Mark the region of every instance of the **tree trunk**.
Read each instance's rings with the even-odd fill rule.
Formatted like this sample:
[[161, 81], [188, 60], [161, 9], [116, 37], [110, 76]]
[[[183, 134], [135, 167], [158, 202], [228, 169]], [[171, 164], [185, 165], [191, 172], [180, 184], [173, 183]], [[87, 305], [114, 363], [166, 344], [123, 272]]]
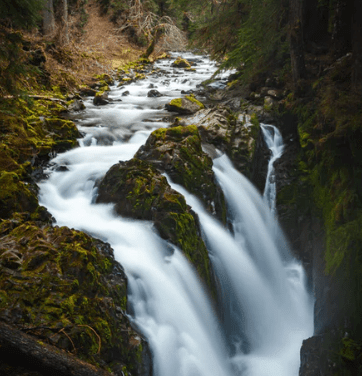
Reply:
[[332, 39], [332, 49], [333, 53], [336, 57], [340, 57], [351, 51], [352, 47], [352, 14], [354, 13], [353, 8], [353, 0], [338, 0], [336, 6], [334, 18], [333, 30]]
[[361, 0], [354, 0], [354, 6], [352, 20], [352, 51], [353, 55], [352, 76], [352, 89], [358, 93], [362, 95], [362, 21], [362, 4]]
[[43, 343], [36, 338], [26, 334], [0, 321], [0, 363], [7, 364], [14, 366], [20, 366], [31, 371], [38, 372], [43, 375], [72, 376], [112, 376], [109, 372], [102, 370], [83, 361], [70, 354], [55, 347]]
[[62, 34], [63, 32], [62, 38], [64, 43], [69, 43], [69, 37], [68, 18], [68, 1], [66, 0], [62, 0], [61, 20], [62, 24]]
[[55, 30], [55, 22], [54, 13], [53, 0], [46, 0], [45, 3], [43, 10], [43, 31], [44, 35], [48, 35], [53, 33]]
[[295, 87], [298, 87], [298, 83], [300, 79], [304, 78], [306, 73], [305, 66], [304, 54], [303, 31], [303, 0], [290, 0], [289, 30], [289, 38], [290, 48], [291, 62], [293, 81]]

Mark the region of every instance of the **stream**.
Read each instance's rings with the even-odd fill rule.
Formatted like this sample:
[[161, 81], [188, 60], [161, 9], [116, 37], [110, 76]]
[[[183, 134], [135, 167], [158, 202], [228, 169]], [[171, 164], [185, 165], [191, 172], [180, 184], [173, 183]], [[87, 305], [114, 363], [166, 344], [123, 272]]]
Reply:
[[[59, 226], [63, 225], [84, 231], [111, 244], [116, 258], [125, 269], [128, 279], [130, 319], [150, 344], [153, 357], [153, 372], [155, 376], [296, 376], [300, 367], [299, 351], [303, 340], [313, 335], [313, 300], [306, 290], [306, 280], [302, 266], [291, 256], [288, 246], [270, 208], [275, 211], [275, 186], [267, 187], [268, 199], [264, 200], [249, 181], [235, 170], [225, 154], [214, 160], [214, 173], [226, 197], [231, 229], [227, 229], [207, 213], [200, 202], [183, 188], [169, 181], [172, 187], [184, 195], [188, 203], [199, 216], [204, 238], [217, 280], [218, 291], [217, 314], [193, 267], [176, 247], [171, 255], [167, 250], [168, 245], [153, 232], [151, 223], [126, 219], [114, 215], [111, 205], [95, 204], [95, 182], [102, 178], [111, 166], [119, 161], [131, 159], [153, 130], [170, 125], [165, 119], [170, 114], [163, 108], [171, 99], [181, 97], [181, 91], [195, 90], [197, 85], [209, 78], [216, 70], [215, 64], [206, 57], [185, 53], [183, 58], [195, 61], [196, 73], [170, 67], [177, 54], [170, 59], [157, 61], [154, 66], [166, 71], [152, 73], [145, 79], [123, 87], [112, 86], [109, 97], [114, 101], [105, 106], [95, 107], [91, 97], [85, 101], [86, 109], [76, 124], [84, 136], [79, 142], [80, 147], [59, 155], [53, 159], [48, 179], [40, 184], [40, 201], [55, 218]], [[278, 148], [267, 136], [269, 131], [277, 135], [273, 126], [262, 126], [269, 149]], [[151, 88], [159, 91], [164, 96], [156, 98], [146, 97]], [[267, 181], [272, 185], [275, 181], [270, 162]], [[226, 74], [217, 82], [221, 86], [226, 85]], [[277, 139], [279, 148], [283, 140]]]

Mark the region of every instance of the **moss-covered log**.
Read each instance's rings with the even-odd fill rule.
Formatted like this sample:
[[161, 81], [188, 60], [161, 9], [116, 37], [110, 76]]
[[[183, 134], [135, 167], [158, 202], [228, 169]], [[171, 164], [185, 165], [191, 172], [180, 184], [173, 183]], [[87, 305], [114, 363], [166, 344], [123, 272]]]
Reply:
[[[93, 366], [81, 360], [70, 354], [60, 350], [18, 330], [0, 321], [0, 360], [2, 364], [0, 370], [9, 374], [16, 372], [20, 372], [26, 374], [46, 375], [69, 376], [110, 376], [111, 373]], [[21, 370], [18, 369], [21, 365]]]

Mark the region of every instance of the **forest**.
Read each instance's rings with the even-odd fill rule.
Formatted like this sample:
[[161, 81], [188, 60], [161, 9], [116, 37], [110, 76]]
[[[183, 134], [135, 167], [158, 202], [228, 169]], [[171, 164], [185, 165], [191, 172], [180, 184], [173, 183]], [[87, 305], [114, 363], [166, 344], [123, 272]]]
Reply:
[[[0, 4], [0, 375], [22, 376], [61, 375], [153, 375], [153, 355], [146, 338], [128, 318], [127, 277], [123, 268], [115, 259], [112, 247], [86, 231], [57, 226], [53, 217], [39, 202], [40, 182], [47, 178], [51, 159], [77, 146], [82, 133], [76, 126], [77, 116], [85, 110], [85, 98], [91, 97], [95, 106], [110, 105], [109, 88], [119, 82], [125, 85], [143, 80], [155, 72], [154, 63], [169, 57], [172, 51], [209, 56], [217, 65], [217, 72], [200, 86], [206, 103], [194, 92], [186, 98], [200, 109], [221, 114], [224, 122], [209, 127], [197, 125], [196, 131], [181, 111], [169, 120], [174, 131], [155, 130], [127, 166], [121, 165], [119, 175], [127, 173], [127, 185], [132, 179], [134, 197], [124, 187], [118, 188], [127, 198], [128, 202], [113, 201], [100, 193], [98, 202], [115, 203], [119, 215], [153, 222], [160, 237], [181, 248], [208, 287], [215, 305], [219, 304], [205, 245], [197, 216], [186, 204], [184, 198], [167, 186], [160, 174], [174, 172], [164, 159], [153, 165], [153, 159], [165, 158], [158, 150], [160, 140], [185, 158], [202, 151], [196, 142], [209, 143], [225, 152], [237, 168], [262, 192], [265, 184], [268, 152], [262, 140], [261, 123], [273, 124], [280, 132], [285, 144], [283, 155], [274, 165], [277, 184], [276, 209], [279, 221], [296, 259], [303, 264], [314, 301], [314, 336], [304, 340], [301, 348], [299, 376], [362, 375], [362, 1], [355, 0], [2, 0]], [[224, 199], [213, 179], [209, 160], [203, 154], [191, 162], [195, 172], [181, 171], [180, 184], [204, 200], [205, 208], [228, 227]], [[139, 182], [135, 180], [136, 170], [144, 172], [142, 179], [152, 181], [144, 190], [157, 183], [157, 190], [180, 206], [166, 215], [170, 202], [154, 201], [152, 211], [145, 200], [139, 209]], [[213, 90], [208, 86], [220, 73], [233, 70], [225, 87]], [[171, 66], [193, 71], [192, 62], [179, 58]], [[186, 179], [193, 173], [202, 182], [204, 193]], [[239, 117], [251, 117], [250, 131], [244, 132]], [[107, 189], [106, 177], [96, 188]], [[186, 127], [177, 133], [178, 126]]]

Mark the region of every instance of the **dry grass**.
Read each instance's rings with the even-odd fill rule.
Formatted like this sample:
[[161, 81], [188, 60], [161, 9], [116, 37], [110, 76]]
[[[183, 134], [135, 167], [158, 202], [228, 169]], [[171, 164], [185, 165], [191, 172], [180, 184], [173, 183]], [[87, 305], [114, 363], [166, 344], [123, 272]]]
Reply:
[[[85, 8], [88, 15], [88, 19], [82, 31], [78, 26], [81, 22], [79, 16], [72, 16], [69, 18], [70, 28], [69, 26], [70, 34], [69, 43], [65, 44], [59, 43], [60, 38], [55, 35], [51, 36], [46, 39], [42, 36], [38, 34], [28, 34], [26, 37], [34, 44], [43, 48], [45, 53], [46, 59], [45, 68], [49, 75], [50, 85], [60, 87], [65, 90], [74, 89], [80, 85], [94, 81], [94, 76], [103, 73], [107, 73], [111, 74], [118, 67], [128, 62], [136, 60], [144, 51], [129, 42], [124, 35], [120, 34], [116, 29], [113, 23], [105, 16], [100, 16], [99, 6], [97, 5], [95, 0], [90, 0]], [[61, 33], [58, 29], [58, 35]]]
[[127, 38], [127, 28], [134, 23], [138, 25], [136, 29], [147, 36], [150, 41], [154, 32], [160, 26], [164, 32], [154, 50], [153, 56], [157, 56], [166, 50], [181, 49], [186, 46], [186, 39], [184, 33], [178, 29], [171, 19], [167, 17], [161, 18], [154, 14], [145, 10], [139, 0], [132, 0], [127, 20], [123, 21], [123, 26], [116, 25], [109, 20], [107, 16], [101, 16], [99, 6], [95, 0], [89, 0], [85, 8], [87, 19], [85, 24], [81, 29], [82, 19], [82, 12], [78, 10], [69, 16], [69, 42], [64, 43], [64, 34], [58, 29], [53, 36], [46, 38], [38, 34], [27, 35], [33, 45], [42, 47], [46, 57], [45, 69], [49, 74], [50, 85], [60, 87], [63, 91], [75, 89], [82, 84], [89, 83], [95, 80], [94, 76], [104, 73], [112, 74], [115, 69], [129, 62], [137, 59], [145, 50], [131, 43]]

